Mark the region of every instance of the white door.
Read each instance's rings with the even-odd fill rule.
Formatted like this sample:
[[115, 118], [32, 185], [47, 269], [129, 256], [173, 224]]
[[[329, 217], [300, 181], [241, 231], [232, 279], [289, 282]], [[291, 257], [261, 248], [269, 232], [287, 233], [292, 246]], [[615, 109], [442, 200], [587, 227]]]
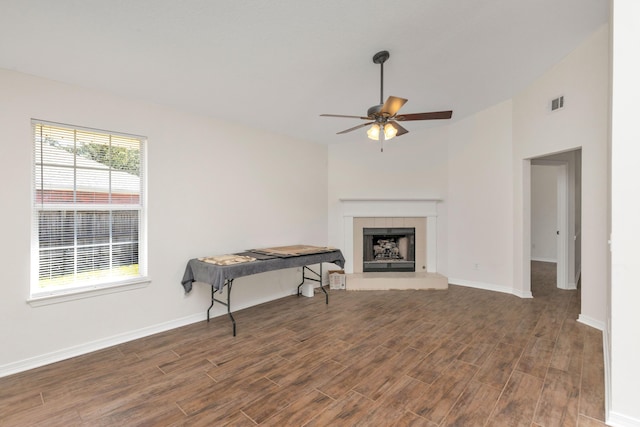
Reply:
[[564, 163], [555, 167], [557, 176], [557, 274], [557, 287], [563, 289], [569, 289], [568, 258], [569, 260], [569, 205], [568, 201], [569, 187], [568, 164]]

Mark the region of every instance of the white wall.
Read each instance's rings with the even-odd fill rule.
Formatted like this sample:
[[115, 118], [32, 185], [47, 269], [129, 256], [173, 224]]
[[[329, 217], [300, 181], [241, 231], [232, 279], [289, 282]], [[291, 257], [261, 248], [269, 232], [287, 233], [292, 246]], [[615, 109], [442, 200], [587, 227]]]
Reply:
[[[607, 176], [607, 163], [609, 76], [608, 64], [609, 48], [609, 37], [608, 26], [604, 26], [567, 57], [513, 99], [513, 154], [515, 199], [514, 212], [515, 222], [514, 250], [516, 263], [514, 281], [514, 288], [526, 289], [529, 285], [528, 262], [530, 258], [530, 236], [526, 232], [531, 228], [525, 211], [529, 208], [526, 177], [529, 173], [526, 159], [582, 147], [582, 195], [581, 199], [582, 209], [581, 225], [582, 231], [582, 313], [579, 320], [603, 330], [605, 318], [607, 271], [607, 208], [608, 199]], [[550, 100], [562, 94], [565, 98], [565, 109], [551, 114], [549, 110]]]
[[[139, 336], [204, 319], [209, 297], [209, 287], [196, 284], [194, 291], [186, 296], [180, 284], [187, 260], [194, 257], [227, 253], [258, 247], [299, 243], [327, 245], [327, 147], [209, 119], [5, 70], [0, 70], [0, 157], [4, 161], [0, 173], [2, 209], [0, 257], [2, 276], [0, 306], [0, 375], [23, 369]], [[34, 308], [26, 302], [29, 296], [32, 145], [31, 118], [148, 136], [148, 194], [149, 274], [153, 282], [145, 288]], [[233, 307], [237, 309], [293, 293], [300, 279], [295, 269], [238, 279], [234, 288]], [[219, 305], [213, 314], [225, 312]]]
[[557, 183], [558, 175], [557, 166], [543, 165], [532, 164], [531, 169], [531, 259], [534, 260], [548, 262], [557, 262], [557, 240], [556, 231], [558, 230], [557, 213]]
[[512, 293], [513, 257], [511, 248], [513, 237], [512, 213], [513, 199], [512, 177], [513, 169], [511, 163], [512, 105], [509, 100], [451, 125], [448, 155], [448, 261], [448, 275], [450, 283]]
[[614, 0], [613, 5], [613, 43], [611, 169], [611, 218], [612, 226], [610, 307], [608, 313], [608, 329], [610, 348], [605, 348], [610, 380], [607, 424], [614, 426], [640, 426], [640, 411], [638, 387], [640, 383], [640, 365], [637, 358], [640, 353], [640, 312], [637, 307], [640, 300], [640, 288], [638, 278], [638, 268], [640, 257], [640, 204], [637, 199], [640, 192], [640, 169], [637, 162], [640, 157], [640, 129], [638, 125], [638, 101], [640, 97], [638, 46], [640, 39], [640, 3], [636, 0]]

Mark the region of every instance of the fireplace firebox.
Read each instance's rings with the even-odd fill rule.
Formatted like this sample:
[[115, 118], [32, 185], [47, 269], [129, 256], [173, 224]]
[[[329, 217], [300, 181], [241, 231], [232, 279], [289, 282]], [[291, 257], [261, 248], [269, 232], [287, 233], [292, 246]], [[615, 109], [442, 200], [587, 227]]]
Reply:
[[415, 272], [415, 228], [363, 228], [363, 272]]

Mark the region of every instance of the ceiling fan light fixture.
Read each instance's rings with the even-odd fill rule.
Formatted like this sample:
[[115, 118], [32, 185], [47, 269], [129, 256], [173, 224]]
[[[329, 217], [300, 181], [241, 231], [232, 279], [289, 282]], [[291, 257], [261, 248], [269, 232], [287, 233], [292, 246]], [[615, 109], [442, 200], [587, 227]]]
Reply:
[[381, 125], [380, 125], [376, 123], [371, 126], [367, 132], [367, 134], [368, 138], [377, 141], [379, 140], [380, 132]]
[[397, 133], [397, 129], [390, 123], [387, 123], [384, 127], [384, 132], [385, 140], [389, 140], [395, 137]]

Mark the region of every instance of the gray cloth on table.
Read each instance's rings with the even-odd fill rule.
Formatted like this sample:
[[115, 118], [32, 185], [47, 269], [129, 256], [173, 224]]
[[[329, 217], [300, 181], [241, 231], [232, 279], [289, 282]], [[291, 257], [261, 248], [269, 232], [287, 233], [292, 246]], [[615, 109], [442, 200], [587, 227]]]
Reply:
[[[189, 260], [181, 283], [187, 293], [192, 290], [192, 283], [195, 281], [210, 284], [216, 291], [220, 291], [224, 286], [226, 281], [240, 277], [276, 270], [306, 266], [322, 263], [332, 263], [344, 268], [345, 260], [340, 250], [335, 251], [281, 258], [258, 259], [255, 261], [223, 266], [208, 263], [200, 261], [196, 258]], [[243, 253], [244, 256], [249, 253]]]

